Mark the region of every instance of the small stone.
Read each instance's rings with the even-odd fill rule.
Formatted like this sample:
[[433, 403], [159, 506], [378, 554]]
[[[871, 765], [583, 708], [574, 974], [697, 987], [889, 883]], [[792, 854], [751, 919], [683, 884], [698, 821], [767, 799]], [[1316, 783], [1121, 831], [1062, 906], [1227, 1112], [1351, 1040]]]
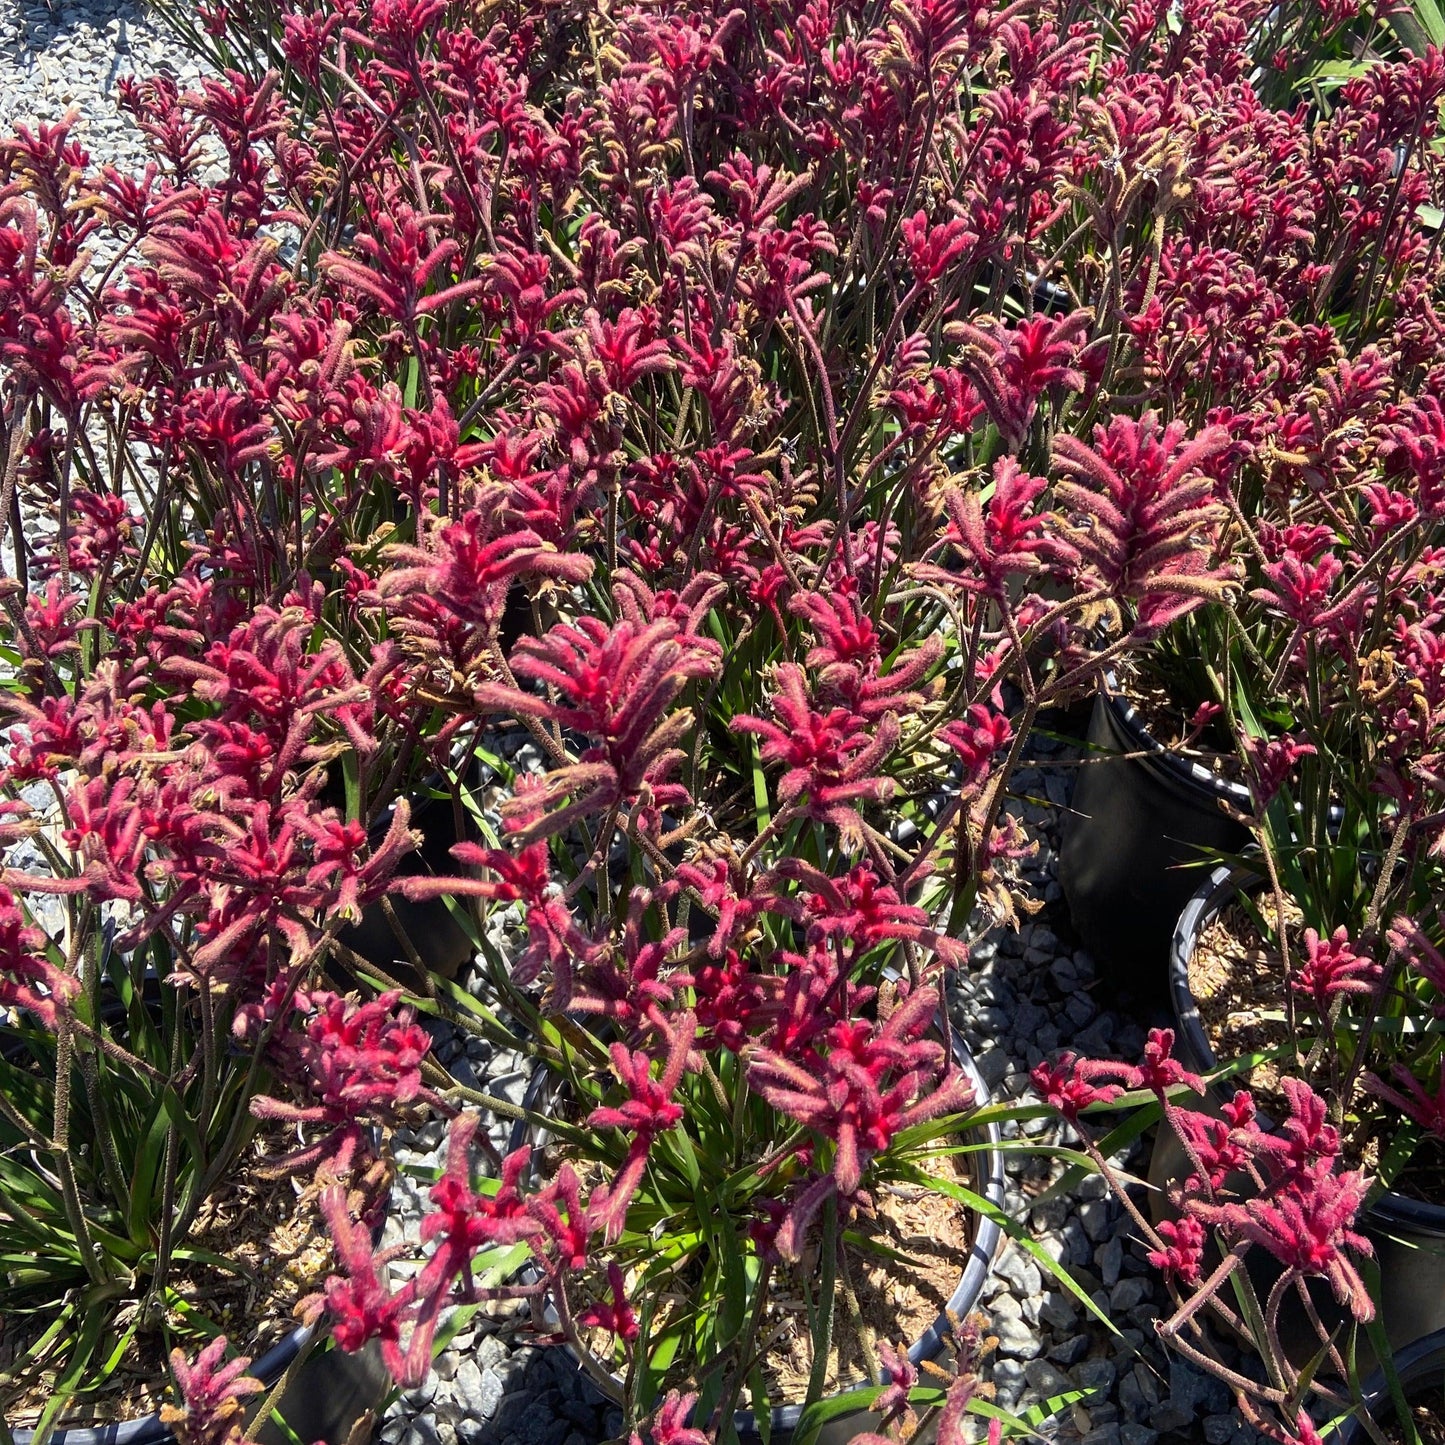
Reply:
[[1033, 1359], [1024, 1366], [1024, 1376], [1030, 1388], [1036, 1391], [1045, 1399], [1071, 1391], [1074, 1383], [1055, 1366], [1042, 1359]]
[[998, 1087], [1009, 1071], [1010, 1059], [1004, 1051], [996, 1047], [990, 1047], [976, 1058], [975, 1062], [981, 1075], [990, 1088]]
[[994, 1268], [995, 1275], [1006, 1282], [1016, 1296], [1027, 1298], [1039, 1294], [1042, 1282], [1039, 1268], [1018, 1245], [1007, 1249]]
[[1117, 1395], [1119, 1406], [1127, 1415], [1137, 1420], [1142, 1420], [1150, 1409], [1160, 1402], [1151, 1372], [1141, 1363], [1121, 1379]]
[[1190, 1424], [1193, 1418], [1192, 1412], [1183, 1411], [1167, 1401], [1149, 1412], [1148, 1423], [1153, 1429], [1161, 1433], [1182, 1429]]
[[1065, 1222], [1062, 1234], [1067, 1246], [1065, 1262], [1075, 1266], [1085, 1266], [1091, 1261], [1093, 1251], [1085, 1226], [1080, 1217], [1075, 1217]]
[[1086, 1356], [1090, 1347], [1090, 1338], [1085, 1334], [1078, 1334], [1067, 1338], [1050, 1348], [1048, 1355], [1050, 1360], [1065, 1368], [1076, 1364]]
[[1159, 1432], [1145, 1425], [1134, 1422], [1123, 1424], [1120, 1434], [1120, 1445], [1155, 1445], [1159, 1438]]
[[995, 1361], [990, 1373], [996, 1392], [996, 1399], [1005, 1408], [1011, 1408], [1016, 1402], [1024, 1387], [1025, 1381], [1023, 1363], [1015, 1359], [1001, 1358]]
[[1203, 1422], [1203, 1435], [1207, 1445], [1227, 1445], [1233, 1435], [1236, 1422], [1230, 1415], [1221, 1414], [1206, 1417]]
[[1123, 1248], [1121, 1239], [1116, 1235], [1106, 1240], [1095, 1256], [1099, 1269], [1101, 1279], [1106, 1286], [1112, 1288], [1119, 1282], [1123, 1259]]
[[1110, 1308], [1114, 1311], [1121, 1313], [1129, 1311], [1142, 1302], [1149, 1293], [1149, 1282], [1141, 1277], [1129, 1277], [1118, 1281], [1112, 1288], [1109, 1299]]
[[995, 1313], [994, 1331], [998, 1339], [998, 1350], [1000, 1355], [1026, 1360], [1035, 1358], [1042, 1352], [1042, 1346], [1038, 1334], [1021, 1320], [1007, 1319], [1000, 1323]]
[[1044, 1023], [1048, 1016], [1043, 1009], [1031, 1003], [1023, 1003], [1015, 1010], [1010, 1021], [1012, 1026], [1014, 1039], [1018, 1041], [1032, 1041], [1036, 1030]]
[[[487, 1418], [482, 1409], [482, 1371], [474, 1359], [464, 1357], [453, 1380], [453, 1393], [465, 1413], [473, 1419]], [[495, 1413], [495, 1400], [491, 1408], [491, 1413]]]
[[1087, 1057], [1109, 1053], [1115, 1026], [1113, 1020], [1107, 1013], [1095, 1019], [1088, 1027], [1080, 1031], [1074, 1038], [1073, 1045], [1079, 1053]]
[[432, 1402], [437, 1392], [438, 1383], [434, 1375], [430, 1375], [417, 1388], [404, 1392], [402, 1398], [410, 1411], [419, 1413], [427, 1408]]
[[1069, 1372], [1077, 1387], [1094, 1391], [1101, 1396], [1106, 1395], [1112, 1387], [1117, 1376], [1116, 1366], [1110, 1361], [1102, 1358], [1084, 1360]]
[[1051, 1291], [1045, 1295], [1040, 1311], [1040, 1320], [1058, 1333], [1070, 1330], [1078, 1316], [1078, 1308], [1071, 1297], [1059, 1291]]
[[570, 1352], [559, 1349], [553, 1352], [554, 1375], [557, 1381], [557, 1387], [565, 1399], [580, 1401], [584, 1398], [585, 1379], [580, 1366]]
[[1196, 1376], [1199, 1386], [1198, 1408], [1209, 1414], [1226, 1414], [1233, 1408], [1233, 1400], [1230, 1390], [1222, 1381], [1211, 1375], [1203, 1374]]
[[418, 1416], [411, 1424], [404, 1438], [404, 1445], [440, 1445], [438, 1430], [432, 1420], [425, 1416]]
[[578, 1400], [563, 1400], [559, 1407], [561, 1414], [574, 1425], [586, 1429], [595, 1428], [595, 1407]]
[[973, 1021], [975, 1027], [992, 1037], [996, 1038], [1005, 1033], [1013, 1021], [1008, 1012], [1000, 1008], [991, 1006], [979, 1008], [976, 1012]]
[[1169, 1404], [1192, 1417], [1200, 1396], [1200, 1375], [1187, 1362], [1172, 1355], [1169, 1362]]
[[1000, 1325], [1019, 1321], [1022, 1316], [1022, 1307], [1019, 1301], [1007, 1293], [1001, 1293], [992, 1300], [990, 1305], [991, 1327], [996, 1331]]
[[482, 1337], [475, 1350], [475, 1358], [484, 1369], [490, 1365], [495, 1365], [507, 1357], [507, 1349], [501, 1338], [495, 1334], [488, 1334]]
[[1108, 1202], [1104, 1200], [1089, 1200], [1081, 1204], [1077, 1217], [1084, 1232], [1090, 1240], [1097, 1244], [1105, 1240], [1111, 1228], [1111, 1212]]
[[481, 1382], [478, 1399], [479, 1411], [483, 1418], [491, 1418], [499, 1407], [505, 1392], [501, 1378], [492, 1368], [486, 1368], [481, 1371]]
[[1035, 1238], [1035, 1244], [1049, 1259], [1056, 1263], [1061, 1263], [1069, 1252], [1069, 1245], [1060, 1232], [1056, 1232], [1046, 1227], [1041, 1227]]

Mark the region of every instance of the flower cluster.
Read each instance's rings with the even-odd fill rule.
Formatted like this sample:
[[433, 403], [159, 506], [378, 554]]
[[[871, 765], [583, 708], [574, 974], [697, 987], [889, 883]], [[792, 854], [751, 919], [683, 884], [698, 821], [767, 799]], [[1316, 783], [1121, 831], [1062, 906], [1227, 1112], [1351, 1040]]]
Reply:
[[[1342, 1168], [1340, 1132], [1327, 1121], [1327, 1104], [1302, 1081], [1285, 1076], [1280, 1085], [1289, 1113], [1275, 1125], [1262, 1122], [1249, 1090], [1211, 1104], [1203, 1081], [1175, 1061], [1170, 1030], [1154, 1030], [1139, 1067], [1099, 1060], [1081, 1061], [1067, 1055], [1033, 1071], [1037, 1091], [1079, 1132], [1091, 1157], [1120, 1194], [1176, 1304], [1172, 1315], [1158, 1324], [1159, 1334], [1187, 1357], [1230, 1382], [1247, 1417], [1283, 1440], [1294, 1421], [1288, 1402], [1299, 1399], [1305, 1362], [1283, 1344], [1282, 1313], [1292, 1298], [1321, 1333], [1318, 1347], [1342, 1380], [1348, 1375], [1336, 1335], [1322, 1324], [1309, 1282], [1321, 1278], [1357, 1323], [1369, 1322], [1376, 1311], [1356, 1262], [1374, 1251], [1356, 1225], [1372, 1181], [1359, 1170]], [[1116, 1106], [1124, 1087], [1154, 1094], [1182, 1163], [1167, 1188], [1168, 1216], [1146, 1219], [1103, 1154], [1081, 1110]], [[1262, 1385], [1224, 1366], [1201, 1322], [1209, 1315], [1243, 1337], [1252, 1338], [1269, 1365], [1272, 1378]], [[1267, 1276], [1241, 1267], [1256, 1247], [1274, 1258], [1275, 1270]], [[1256, 1282], [1268, 1277], [1268, 1293], [1256, 1298]], [[1351, 1403], [1328, 1390], [1335, 1405]], [[1185, 1097], [1204, 1107], [1187, 1107]]]
[[[92, 164], [67, 120], [0, 140], [0, 329], [8, 726], [0, 842], [32, 842], [49, 864], [0, 872], [0, 996], [90, 1063], [122, 1059], [78, 1006], [85, 958], [158, 973], [203, 1046], [178, 1082], [213, 1112], [231, 1043], [277, 1075], [247, 1111], [306, 1131], [277, 1166], [317, 1172], [341, 1267], [322, 1295], [343, 1348], [377, 1339], [399, 1379], [423, 1374], [443, 1308], [499, 1290], [548, 1296], [573, 1344], [610, 1332], [632, 1423], [685, 1441], [688, 1370], [718, 1361], [714, 1416], [736, 1403], [777, 1277], [820, 1269], [813, 1342], [827, 1346], [849, 1234], [872, 1217], [877, 1179], [908, 1176], [977, 1104], [938, 1005], [975, 929], [1027, 912], [1026, 839], [1006, 788], [1042, 709], [1083, 696], [1110, 664], [1225, 616], [1283, 711], [1224, 697], [1262, 831], [1331, 814], [1296, 783], [1341, 751], [1342, 697], [1367, 703], [1379, 880], [1358, 921], [1313, 915], [1287, 997], [1326, 1019], [1391, 989], [1434, 998], [1442, 942], [1417, 893], [1442, 854], [1441, 560], [1431, 527], [1445, 520], [1441, 255], [1426, 233], [1445, 60], [1430, 48], [1362, 68], [1315, 114], [1292, 99], [1312, 63], [1353, 43], [1345, 7], [1133, 6], [1123, 17], [1081, 17], [1049, 0], [972, 10], [946, 0], [809, 0], [494, 7], [486, 16], [437, 0], [249, 0], [171, 16], [214, 69], [193, 91], [156, 75], [120, 87], [154, 158], [139, 177]], [[1150, 1090], [1193, 1155], [1200, 1198], [1150, 1244], [1181, 1281], [1203, 1270], [1201, 1230], [1279, 1254], [1291, 1285], [1323, 1273], [1364, 1317], [1347, 1258], [1360, 1189], [1306, 1089], [1281, 1131], [1189, 1114], [1175, 1096], [1198, 1085], [1157, 1035], [1139, 1068], [1064, 1060], [1037, 1079], [1069, 1120], [1125, 1090]], [[473, 1176], [476, 1118], [424, 1063], [428, 1040], [387, 980], [407, 966], [432, 1007], [528, 1051], [563, 1083], [554, 1151], [512, 1150], [485, 1187]], [[418, 1104], [454, 1114], [416, 1271], [394, 1290], [341, 1176], [370, 1162], [372, 1136]], [[440, 900], [481, 939], [499, 923], [523, 939], [474, 1009], [438, 999], [400, 910]], [[638, 1369], [640, 1321], [680, 1295], [698, 1301], [671, 1373]], [[424, 783], [454, 820], [450, 857], [414, 859], [408, 795]], [[365, 914], [396, 935], [395, 957], [356, 956], [338, 935]], [[1276, 1190], [1270, 1213], [1227, 1194], [1238, 1171]], [[535, 767], [501, 765], [490, 740], [524, 731]], [[321, 972], [350, 966], [364, 999], [335, 993]], [[67, 926], [41, 936], [27, 909], [62, 909]], [[68, 1188], [56, 1214], [86, 1233]]]

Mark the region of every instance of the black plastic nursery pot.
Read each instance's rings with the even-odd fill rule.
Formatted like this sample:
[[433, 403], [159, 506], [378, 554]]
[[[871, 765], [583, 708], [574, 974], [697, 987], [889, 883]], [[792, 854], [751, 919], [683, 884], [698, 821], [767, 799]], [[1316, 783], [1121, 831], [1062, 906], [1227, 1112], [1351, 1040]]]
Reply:
[[[284, 1386], [265, 1422], [257, 1428], [255, 1439], [262, 1445], [294, 1445], [294, 1440], [361, 1443], [354, 1430], [361, 1418], [381, 1401], [391, 1383], [374, 1342], [352, 1356], [335, 1349], [315, 1350], [307, 1356]], [[178, 1445], [178, 1437], [156, 1411], [132, 1419], [95, 1425], [56, 1426], [48, 1436], [49, 1445]], [[253, 1362], [248, 1372], [270, 1392], [294, 1367], [311, 1344], [318, 1327], [303, 1325], [294, 1328]], [[0, 1023], [0, 1053], [13, 1059], [20, 1050], [15, 1034]], [[13, 1445], [32, 1445], [36, 1432], [28, 1428], [6, 1426]], [[262, 1406], [268, 1395], [260, 1395], [251, 1402], [250, 1415]], [[147, 988], [147, 1005], [158, 1006], [158, 985], [155, 999]], [[278, 1414], [286, 1422], [284, 1429], [275, 1421]]]
[[[1445, 1330], [1439, 1330], [1395, 1351], [1393, 1361], [1402, 1392], [1408, 1402], [1424, 1389], [1445, 1384]], [[1365, 1381], [1362, 1392], [1363, 1401], [1375, 1423], [1385, 1424], [1392, 1416], [1389, 1385], [1383, 1370], [1377, 1370]], [[1365, 1445], [1370, 1437], [1362, 1424], [1352, 1416], [1332, 1435], [1326, 1437], [1334, 1445]]]
[[[1361, 1230], [1374, 1247], [1381, 1283], [1380, 1318], [1393, 1351], [1445, 1329], [1445, 1201], [1425, 1202], [1390, 1189], [1381, 1195], [1362, 1215]], [[1189, 986], [1189, 965], [1200, 936], [1236, 897], [1261, 881], [1247, 871], [1222, 865], [1215, 868], [1187, 902], [1174, 929], [1169, 956], [1169, 987], [1176, 1025], [1176, 1055], [1189, 1070], [1204, 1074], [1218, 1066]], [[1181, 1177], [1188, 1168], [1184, 1153], [1169, 1131], [1160, 1128], [1150, 1166], [1150, 1180], [1158, 1186]], [[1319, 1346], [1297, 1300], [1291, 1300], [1298, 1317], [1281, 1314], [1281, 1340], [1292, 1358], [1307, 1358]], [[1256, 1288], [1266, 1290], [1278, 1273], [1273, 1260], [1259, 1248], [1246, 1257]], [[1345, 1320], [1345, 1312], [1324, 1286], [1311, 1295], [1326, 1325]], [[1225, 1095], [1217, 1085], [1205, 1107], [1222, 1105]], [[1358, 1346], [1363, 1355], [1369, 1349], [1362, 1332]]]
[[1096, 695], [1086, 739], [1089, 749], [1078, 770], [1071, 810], [1063, 814], [1059, 878], [1076, 931], [1093, 954], [1100, 979], [1148, 1003], [1166, 1003], [1168, 944], [1181, 910], [1198, 885], [1201, 865], [1211, 854], [1238, 853], [1248, 839], [1246, 830], [1224, 810], [1249, 808], [1248, 790], [1165, 748], [1154, 738], [1109, 674]]
[[[415, 902], [393, 893], [389, 900], [401, 930], [431, 971], [451, 979], [475, 951], [470, 939], [442, 898]], [[401, 859], [396, 871], [398, 877], [455, 873], [457, 866], [449, 851], [459, 841], [475, 841], [479, 835], [465, 823], [459, 831], [450, 799], [425, 796], [412, 800], [411, 827], [422, 834], [422, 845]], [[343, 928], [337, 936], [340, 943], [399, 982], [418, 989], [420, 982], [380, 902], [364, 908], [360, 920]], [[394, 815], [393, 804], [370, 829], [373, 844], [384, 838]]]
[[[964, 1319], [977, 1305], [1003, 1241], [1003, 1233], [995, 1219], [979, 1218], [971, 1247], [962, 1275], [946, 1306], [929, 1329], [908, 1348], [908, 1359], [914, 1366], [937, 1359], [944, 1352], [950, 1330], [948, 1315]], [[974, 1170], [973, 1190], [1002, 1211], [1004, 1203], [1005, 1177], [999, 1125], [990, 1122], [985, 1129], [991, 1148], [967, 1156]], [[866, 1411], [855, 1411], [829, 1421], [817, 1434], [817, 1445], [843, 1445], [858, 1435], [877, 1427], [878, 1416]], [[954, 1032], [953, 1047], [955, 1061], [973, 1085], [978, 1108], [991, 1104], [990, 1090], [969, 1052]], [[802, 1415], [802, 1405], [775, 1406], [771, 1412], [769, 1439], [774, 1442], [791, 1442]], [[550, 1077], [539, 1070], [531, 1080], [525, 1102], [528, 1109], [546, 1108]], [[763, 1439], [758, 1419], [751, 1410], [738, 1410], [733, 1420], [739, 1437], [747, 1441]], [[508, 1147], [515, 1150], [534, 1138], [523, 1120], [516, 1121]], [[615, 1400], [620, 1403], [622, 1381], [618, 1379]], [[860, 1379], [853, 1388], [867, 1384]]]

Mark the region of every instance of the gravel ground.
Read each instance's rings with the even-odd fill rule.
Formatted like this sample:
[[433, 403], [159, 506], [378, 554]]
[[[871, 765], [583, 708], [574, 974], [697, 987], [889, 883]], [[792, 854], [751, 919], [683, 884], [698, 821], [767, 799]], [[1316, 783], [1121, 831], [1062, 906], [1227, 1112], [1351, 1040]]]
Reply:
[[8, 132], [16, 122], [57, 121], [74, 105], [83, 117], [76, 134], [96, 159], [133, 173], [143, 170], [145, 154], [131, 117], [118, 111], [113, 101], [116, 81], [124, 75], [168, 72], [184, 84], [199, 80], [203, 70], [163, 30], [159, 22], [131, 0], [90, 0], [51, 6], [7, 0], [0, 8], [0, 123]]
[[[1015, 1410], [1062, 1392], [1086, 1387], [1095, 1393], [1044, 1427], [1051, 1438], [1090, 1445], [1252, 1445], [1256, 1435], [1233, 1414], [1226, 1389], [1158, 1349], [1151, 1324], [1165, 1302], [1099, 1181], [1087, 1180], [1074, 1197], [1032, 1210], [1028, 1202], [1047, 1182], [1048, 1166], [1022, 1155], [1009, 1156], [1009, 1213], [1027, 1220], [1038, 1244], [1070, 1268], [1122, 1331], [1113, 1337], [1063, 1292], [1051, 1287], [1032, 1258], [1013, 1247], [999, 1261], [983, 1298], [999, 1345], [988, 1372], [1001, 1405]], [[1040, 738], [1033, 760], [1016, 775], [1017, 808], [1042, 847], [1030, 876], [1046, 907], [1017, 933], [990, 934], [974, 952], [974, 969], [952, 1000], [956, 1020], [997, 1097], [1016, 1098], [1026, 1090], [1029, 1068], [1059, 1047], [1136, 1058], [1143, 1041], [1143, 1023], [1099, 1005], [1091, 957], [1073, 943], [1054, 870], [1059, 818], [1072, 789], [1072, 771], [1057, 744]], [[184, 83], [200, 79], [201, 69], [132, 0], [86, 0], [53, 8], [11, 3], [0, 11], [0, 125], [58, 119], [75, 105], [85, 118], [78, 134], [94, 157], [134, 172], [145, 159], [132, 122], [113, 105], [115, 82], [126, 73], [168, 70]], [[431, 1381], [391, 1403], [379, 1428], [382, 1445], [588, 1445], [616, 1434], [618, 1418], [562, 1350], [517, 1344], [503, 1321], [479, 1318], [442, 1353]], [[507, 1097], [519, 1099], [527, 1081], [518, 1056], [441, 1034], [437, 1042], [445, 1063]], [[440, 1162], [441, 1125], [430, 1124], [400, 1142], [402, 1166], [422, 1171]], [[389, 1242], [421, 1211], [426, 1184], [402, 1176]], [[1142, 1148], [1121, 1161], [1141, 1173], [1148, 1158]], [[497, 1123], [493, 1138], [504, 1144], [506, 1131]]]

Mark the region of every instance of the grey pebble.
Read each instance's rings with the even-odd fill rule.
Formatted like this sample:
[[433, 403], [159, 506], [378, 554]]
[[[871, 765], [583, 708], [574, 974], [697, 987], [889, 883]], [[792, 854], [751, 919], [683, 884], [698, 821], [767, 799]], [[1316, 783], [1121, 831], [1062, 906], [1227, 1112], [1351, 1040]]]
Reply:
[[1126, 1312], [1139, 1305], [1150, 1291], [1150, 1282], [1138, 1276], [1122, 1279], [1113, 1287], [1109, 1298], [1110, 1308], [1117, 1312]]
[[1025, 1365], [1024, 1374], [1029, 1387], [1045, 1397], [1049, 1397], [1065, 1393], [1073, 1389], [1073, 1383], [1066, 1374], [1047, 1361], [1040, 1359], [1033, 1359]]
[[1095, 1256], [1103, 1283], [1111, 1288], [1119, 1281], [1123, 1262], [1123, 1246], [1120, 1238], [1115, 1234], [1105, 1241], [1099, 1248]]
[[1134, 1421], [1123, 1425], [1120, 1431], [1120, 1439], [1121, 1445], [1154, 1445], [1159, 1437], [1159, 1431]]
[[1069, 1373], [1078, 1387], [1102, 1392], [1110, 1390], [1115, 1383], [1118, 1373], [1116, 1366], [1111, 1361], [1102, 1358], [1086, 1359]]
[[994, 1331], [998, 1340], [998, 1351], [1000, 1355], [1026, 1360], [1036, 1358], [1042, 1352], [1042, 1344], [1037, 1330], [1018, 1319], [1007, 1319], [1001, 1322], [994, 1321]]
[[1040, 1311], [1041, 1321], [1057, 1332], [1070, 1330], [1078, 1319], [1079, 1309], [1072, 1297], [1060, 1291], [1051, 1291], [1045, 1295]]
[[1078, 1220], [1088, 1238], [1097, 1244], [1105, 1240], [1111, 1228], [1113, 1211], [1109, 1202], [1103, 1199], [1085, 1200], [1078, 1210]]
[[1090, 1336], [1081, 1333], [1067, 1338], [1052, 1346], [1048, 1352], [1048, 1359], [1065, 1368], [1075, 1365], [1087, 1355], [1090, 1348]]
[[995, 1275], [1011, 1287], [1016, 1295], [1026, 1297], [1037, 1296], [1041, 1288], [1042, 1279], [1039, 1267], [1018, 1245], [1011, 1245], [995, 1265]]

